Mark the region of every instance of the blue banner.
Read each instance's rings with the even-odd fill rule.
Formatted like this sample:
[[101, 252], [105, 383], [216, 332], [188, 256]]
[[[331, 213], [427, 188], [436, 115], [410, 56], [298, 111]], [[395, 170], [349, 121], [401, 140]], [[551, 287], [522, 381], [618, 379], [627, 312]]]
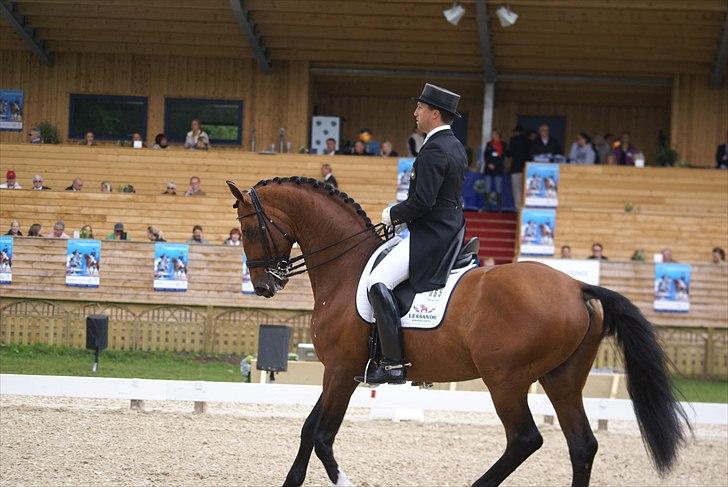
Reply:
[[66, 267], [66, 286], [94, 287], [99, 287], [100, 252], [101, 242], [97, 240], [77, 239], [68, 239], [67, 244]]
[[17, 89], [0, 89], [0, 130], [5, 131], [19, 131], [23, 129], [24, 98], [24, 94], [23, 90]]
[[655, 267], [654, 296], [654, 301], [653, 306], [656, 311], [679, 312], [688, 312], [690, 306], [689, 297], [690, 293], [691, 267], [689, 264], [670, 263], [657, 263]]
[[525, 255], [541, 255], [554, 256], [554, 242], [556, 211], [552, 209], [535, 209], [525, 208], [521, 211], [520, 226], [520, 254]]
[[254, 294], [254, 287], [251, 279], [249, 270], [247, 266], [247, 259], [245, 253], [242, 256], [242, 286], [241, 290], [243, 294]]
[[406, 200], [408, 194], [412, 170], [415, 159], [413, 158], [398, 158], [397, 191], [396, 198], [398, 202]]
[[188, 277], [189, 245], [185, 244], [155, 243], [154, 252], [154, 290], [165, 291], [186, 291], [188, 287], [187, 282]]
[[13, 236], [0, 236], [0, 284], [11, 284], [12, 280], [12, 269], [13, 247]]
[[543, 207], [554, 208], [558, 206], [558, 189], [560, 173], [559, 164], [543, 163], [528, 163], [526, 169], [525, 196], [525, 206], [530, 207]]

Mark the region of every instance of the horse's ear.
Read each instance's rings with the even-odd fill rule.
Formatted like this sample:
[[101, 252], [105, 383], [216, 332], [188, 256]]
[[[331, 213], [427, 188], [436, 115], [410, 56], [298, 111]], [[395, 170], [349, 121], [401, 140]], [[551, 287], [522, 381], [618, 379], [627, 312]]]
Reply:
[[240, 202], [243, 202], [243, 204], [252, 204], [252, 201], [248, 193], [240, 190], [232, 181], [228, 180], [226, 182], [231, 192], [236, 199], [237, 200], [233, 207], [237, 208]]

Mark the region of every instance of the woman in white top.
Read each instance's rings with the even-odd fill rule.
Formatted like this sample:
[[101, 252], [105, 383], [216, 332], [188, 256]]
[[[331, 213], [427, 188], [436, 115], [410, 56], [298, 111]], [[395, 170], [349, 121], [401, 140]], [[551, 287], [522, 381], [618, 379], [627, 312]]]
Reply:
[[200, 120], [195, 118], [191, 122], [191, 130], [187, 133], [185, 142], [184, 146], [188, 149], [194, 149], [201, 146], [209, 147], [209, 138], [207, 133], [202, 128]]
[[577, 136], [576, 140], [572, 145], [568, 156], [569, 162], [577, 164], [594, 164], [595, 162], [596, 154], [593, 147], [590, 142], [590, 137], [585, 132], [580, 132]]

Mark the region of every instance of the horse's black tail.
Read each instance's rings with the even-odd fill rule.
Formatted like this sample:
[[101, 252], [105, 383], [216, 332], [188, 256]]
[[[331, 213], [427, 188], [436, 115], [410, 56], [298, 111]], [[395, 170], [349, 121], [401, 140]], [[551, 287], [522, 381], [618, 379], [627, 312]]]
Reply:
[[604, 335], [615, 335], [618, 343], [623, 352], [627, 379], [627, 388], [631, 398], [644, 443], [660, 475], [669, 472], [677, 457], [677, 450], [684, 440], [685, 436], [681, 417], [689, 425], [686, 413], [674, 395], [668, 365], [669, 361], [657, 340], [654, 327], [631, 301], [617, 292], [597, 286], [585, 285], [582, 291], [587, 298], [596, 298], [601, 302], [604, 313]]

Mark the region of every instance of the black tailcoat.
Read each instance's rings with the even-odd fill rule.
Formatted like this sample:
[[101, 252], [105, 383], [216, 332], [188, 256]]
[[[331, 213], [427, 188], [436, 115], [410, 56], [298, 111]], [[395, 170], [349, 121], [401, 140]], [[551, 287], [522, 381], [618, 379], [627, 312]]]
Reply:
[[433, 134], [420, 150], [414, 163], [407, 199], [391, 208], [390, 217], [394, 224], [407, 223], [409, 231], [410, 259], [409, 268], [411, 284], [418, 293], [440, 288], [445, 285], [449, 269], [440, 263], [446, 258], [451, 243], [465, 223], [461, 199], [461, 191], [468, 165], [465, 149], [449, 128]]

